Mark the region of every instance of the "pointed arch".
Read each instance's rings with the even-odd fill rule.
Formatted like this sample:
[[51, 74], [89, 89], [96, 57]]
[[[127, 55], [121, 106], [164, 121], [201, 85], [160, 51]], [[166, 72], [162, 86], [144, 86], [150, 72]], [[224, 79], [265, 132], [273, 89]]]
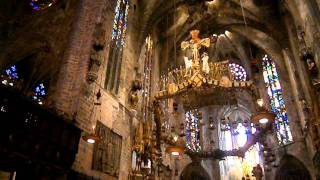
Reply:
[[210, 180], [210, 177], [206, 170], [201, 166], [200, 162], [193, 162], [189, 164], [183, 169], [183, 170], [180, 176], [180, 180]]
[[282, 159], [281, 158], [280, 165], [277, 170], [275, 176], [275, 180], [310, 180], [312, 179], [310, 174], [308, 170], [304, 165], [303, 163], [293, 156], [291, 155], [285, 155]]

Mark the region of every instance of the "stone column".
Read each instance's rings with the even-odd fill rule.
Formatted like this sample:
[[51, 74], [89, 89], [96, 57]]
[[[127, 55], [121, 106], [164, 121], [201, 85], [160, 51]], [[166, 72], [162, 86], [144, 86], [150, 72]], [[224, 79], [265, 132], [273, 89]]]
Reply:
[[293, 17], [298, 25], [302, 26], [303, 29], [306, 33], [306, 37], [305, 39], [307, 46], [313, 48], [315, 55], [315, 61], [317, 65], [318, 68], [320, 68], [320, 37], [319, 39], [320, 23], [319, 19], [320, 15], [319, 8], [317, 5], [317, 1], [316, 3], [315, 0], [295, 0], [291, 2], [288, 1], [287, 3], [293, 3], [293, 7], [294, 5], [298, 11], [298, 13], [296, 12], [292, 12], [295, 10], [291, 9], [291, 11], [292, 15], [297, 14], [301, 15], [298, 17], [293, 16]]
[[76, 17], [73, 24], [72, 30], [69, 37], [70, 37], [69, 42], [64, 54], [62, 66], [59, 75], [57, 85], [57, 90], [54, 95], [55, 107], [67, 115], [72, 116], [76, 111], [78, 105], [79, 97], [82, 91], [83, 86], [86, 82], [86, 77], [88, 69], [91, 43], [94, 27], [96, 20], [100, 15], [101, 5], [103, 1], [81, 0], [78, 6]]
[[301, 97], [300, 92], [299, 92], [301, 88], [299, 87], [298, 82], [299, 81], [296, 77], [294, 71], [295, 73], [295, 69], [292, 61], [290, 57], [289, 56], [288, 49], [284, 49], [283, 51], [282, 49], [284, 60], [284, 62], [286, 66], [287, 72], [288, 70], [288, 75], [290, 82], [293, 98], [295, 102], [299, 117], [300, 121], [300, 126], [304, 127], [307, 118], [305, 116], [303, 112], [303, 110], [301, 102], [302, 99], [298, 98]]

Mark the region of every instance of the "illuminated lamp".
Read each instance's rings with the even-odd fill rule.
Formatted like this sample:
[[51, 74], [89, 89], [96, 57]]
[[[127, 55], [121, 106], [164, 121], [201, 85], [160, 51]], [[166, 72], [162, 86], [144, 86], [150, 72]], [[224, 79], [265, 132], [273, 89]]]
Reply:
[[257, 113], [253, 115], [252, 114], [251, 121], [252, 123], [257, 124], [257, 123], [264, 124], [271, 122], [273, 122], [275, 118], [275, 114], [267, 111], [261, 111]]
[[86, 141], [87, 143], [92, 144], [93, 144], [101, 140], [101, 139], [95, 132], [95, 126], [93, 126], [92, 129], [92, 133], [87, 134], [83, 136], [82, 135], [82, 139]]
[[185, 149], [183, 144], [185, 143], [183, 142], [182, 138], [177, 138], [177, 140], [175, 144], [173, 145], [168, 146], [166, 149], [166, 151], [167, 153], [172, 155], [173, 156], [179, 156], [183, 154], [184, 153], [184, 149]]
[[166, 148], [166, 152], [174, 156], [179, 156], [183, 154], [184, 152], [184, 148], [179, 146], [170, 146]]
[[92, 133], [82, 136], [82, 139], [86, 141], [87, 143], [92, 144], [93, 144], [100, 141], [100, 137], [94, 133]]
[[273, 113], [268, 111], [263, 107], [264, 103], [262, 99], [258, 99], [257, 102], [257, 103], [259, 106], [259, 111], [251, 116], [251, 122], [255, 124], [265, 124], [273, 122], [275, 120], [275, 116], [277, 116]]

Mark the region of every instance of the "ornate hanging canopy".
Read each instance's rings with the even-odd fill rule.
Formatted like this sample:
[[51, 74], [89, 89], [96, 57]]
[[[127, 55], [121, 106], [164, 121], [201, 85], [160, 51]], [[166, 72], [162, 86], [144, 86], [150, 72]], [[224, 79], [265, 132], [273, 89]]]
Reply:
[[193, 54], [189, 57], [187, 56], [184, 57], [185, 67], [177, 68], [169, 72], [167, 76], [162, 76], [161, 83], [161, 91], [155, 94], [155, 99], [159, 100], [177, 97], [182, 97], [182, 101], [185, 108], [188, 109], [197, 108], [210, 105], [217, 105], [236, 104], [235, 92], [238, 90], [250, 89], [253, 83], [251, 80], [241, 79], [235, 73], [236, 67], [227, 61], [211, 63], [208, 62], [210, 58], [207, 52], [203, 52], [203, 49], [209, 47], [211, 43], [210, 38], [199, 39], [199, 30], [194, 30], [190, 32], [191, 36], [191, 40], [182, 42], [181, 45], [182, 50], [186, 52], [186, 54]]
[[[160, 104], [160, 100], [166, 100], [172, 98], [179, 98], [183, 105], [185, 111], [211, 105], [226, 105], [237, 104], [236, 92], [240, 90], [252, 90], [253, 82], [239, 76], [235, 72], [240, 71], [236, 65], [227, 61], [214, 63], [208, 63], [209, 57], [207, 53], [202, 51], [203, 46], [206, 48], [210, 46], [211, 42], [209, 38], [199, 39], [199, 30], [193, 30], [191, 33], [191, 40], [182, 42], [181, 45], [182, 50], [187, 51], [191, 51], [191, 57], [184, 56], [185, 67], [175, 69], [169, 72], [167, 76], [162, 76], [161, 91], [155, 94], [154, 109], [154, 117], [156, 125], [157, 144], [158, 150], [162, 141], [169, 145], [166, 150], [169, 153], [173, 155], [180, 155], [184, 152], [193, 159], [202, 158], [210, 158], [221, 159], [227, 156], [235, 156], [244, 157], [245, 152], [253, 145], [266, 133], [270, 126], [257, 126], [257, 130], [250, 138], [244, 146], [238, 149], [228, 151], [224, 151], [217, 149], [210, 151], [205, 151], [201, 150], [197, 151], [193, 151], [181, 144], [187, 144], [182, 139], [182, 137], [175, 141], [169, 141], [168, 135], [162, 133], [161, 129], [165, 118], [164, 113]], [[266, 123], [270, 125], [272, 121], [271, 120]], [[199, 121], [203, 121], [200, 116]], [[250, 123], [248, 119], [246, 123]]]

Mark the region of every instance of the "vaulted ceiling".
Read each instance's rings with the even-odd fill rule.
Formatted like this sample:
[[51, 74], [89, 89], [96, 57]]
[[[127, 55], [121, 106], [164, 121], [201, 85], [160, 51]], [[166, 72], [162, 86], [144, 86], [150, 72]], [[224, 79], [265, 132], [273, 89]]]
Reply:
[[[163, 49], [169, 49], [169, 57], [173, 57], [175, 54], [179, 54], [179, 44], [184, 40], [189, 39], [189, 31], [193, 29], [200, 29], [202, 37], [209, 37], [215, 34], [220, 35], [216, 44], [209, 51], [213, 61], [217, 61], [229, 58], [235, 59], [247, 69], [249, 77], [251, 73], [250, 66], [250, 61], [258, 53], [267, 53], [280, 61], [281, 48], [288, 46], [287, 30], [284, 25], [283, 16], [287, 14], [280, 1], [274, 0], [214, 0], [210, 1], [198, 0], [172, 0], [168, 1], [144, 0], [139, 4], [144, 11], [143, 18], [144, 26], [141, 31], [145, 34], [147, 34], [154, 30], [159, 38], [159, 43], [164, 45]], [[164, 61], [163, 69], [174, 65], [168, 58], [160, 58]]]

